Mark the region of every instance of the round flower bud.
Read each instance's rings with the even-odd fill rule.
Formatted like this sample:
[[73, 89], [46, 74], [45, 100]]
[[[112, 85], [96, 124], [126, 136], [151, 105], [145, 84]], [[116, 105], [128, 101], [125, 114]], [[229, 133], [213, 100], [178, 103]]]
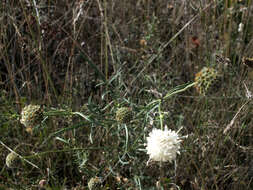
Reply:
[[98, 189], [99, 185], [103, 184], [102, 183], [102, 182], [101, 178], [97, 177], [94, 177], [90, 179], [88, 183], [88, 186], [89, 190], [93, 190]]
[[43, 118], [43, 114], [42, 107], [39, 105], [29, 105], [24, 107], [21, 113], [21, 117], [20, 121], [25, 127], [30, 128], [34, 127], [36, 125], [40, 124]]
[[119, 108], [116, 112], [116, 120], [120, 123], [129, 123], [131, 120], [133, 116], [133, 114], [131, 108], [127, 107], [123, 107]]
[[202, 95], [207, 95], [205, 94], [210, 93], [217, 89], [220, 85], [220, 76], [217, 70], [208, 67], [204, 67], [202, 70], [195, 75], [195, 83], [196, 81], [195, 87], [198, 93]]
[[12, 152], [8, 154], [6, 158], [6, 163], [7, 167], [12, 168], [16, 167], [19, 159], [17, 154], [16, 154], [13, 152]]

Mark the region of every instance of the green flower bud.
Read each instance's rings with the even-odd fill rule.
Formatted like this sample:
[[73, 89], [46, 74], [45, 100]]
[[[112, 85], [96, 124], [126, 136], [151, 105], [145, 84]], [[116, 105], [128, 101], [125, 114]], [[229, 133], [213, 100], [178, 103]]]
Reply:
[[129, 123], [131, 120], [133, 116], [132, 109], [128, 107], [123, 107], [119, 108], [116, 112], [116, 120], [120, 123]]

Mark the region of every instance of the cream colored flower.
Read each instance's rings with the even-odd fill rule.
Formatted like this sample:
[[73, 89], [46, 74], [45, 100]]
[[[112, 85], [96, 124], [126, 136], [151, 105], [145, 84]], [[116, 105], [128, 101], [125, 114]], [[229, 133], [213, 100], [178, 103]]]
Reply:
[[154, 128], [151, 132], [147, 138], [147, 143], [146, 147], [147, 153], [150, 157], [149, 160], [166, 162], [167, 161], [171, 162], [176, 159], [176, 155], [179, 154], [180, 144], [181, 140], [177, 132], [170, 130], [166, 129], [168, 128], [166, 126], [165, 130], [162, 130]]
[[100, 186], [102, 182], [101, 178], [97, 177], [94, 177], [90, 179], [88, 183], [88, 186], [89, 190], [92, 190], [99, 189], [99, 184]]
[[21, 113], [21, 117], [20, 121], [25, 127], [30, 128], [34, 127], [34, 126], [39, 124], [41, 122], [42, 118], [42, 109], [40, 105], [29, 105], [24, 107]]
[[16, 154], [13, 152], [12, 152], [8, 154], [6, 158], [6, 163], [7, 167], [11, 168], [16, 167], [18, 159], [19, 159], [17, 155], [18, 154]]

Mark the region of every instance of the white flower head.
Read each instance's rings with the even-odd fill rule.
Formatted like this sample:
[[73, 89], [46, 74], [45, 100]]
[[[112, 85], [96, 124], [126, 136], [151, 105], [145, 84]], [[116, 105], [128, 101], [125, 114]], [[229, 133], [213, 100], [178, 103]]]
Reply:
[[180, 144], [181, 140], [177, 132], [170, 130], [168, 130], [166, 126], [164, 130], [154, 128], [150, 133], [148, 138], [147, 136], [147, 143], [146, 147], [147, 153], [150, 157], [149, 160], [166, 162], [167, 161], [171, 162], [176, 159], [176, 155], [179, 154]]

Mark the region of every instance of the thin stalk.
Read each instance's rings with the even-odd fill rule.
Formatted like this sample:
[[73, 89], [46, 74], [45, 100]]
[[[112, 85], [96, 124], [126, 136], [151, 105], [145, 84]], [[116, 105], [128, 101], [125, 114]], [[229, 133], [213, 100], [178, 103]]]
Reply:
[[162, 102], [160, 99], [158, 106], [159, 116], [161, 129], [163, 130], [164, 129], [163, 124], [163, 115], [161, 111], [161, 102]]
[[163, 99], [165, 100], [169, 98], [171, 96], [178, 93], [185, 91], [189, 88], [195, 85], [197, 83], [195, 82], [192, 83], [181, 89], [175, 91], [167, 94]]

